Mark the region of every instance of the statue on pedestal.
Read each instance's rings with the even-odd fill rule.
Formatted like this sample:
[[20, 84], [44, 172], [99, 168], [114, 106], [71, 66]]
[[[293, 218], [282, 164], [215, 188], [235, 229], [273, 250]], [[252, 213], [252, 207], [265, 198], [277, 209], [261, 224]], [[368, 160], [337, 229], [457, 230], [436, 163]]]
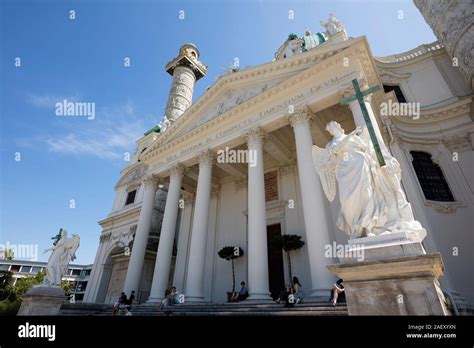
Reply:
[[57, 241], [53, 247], [46, 250], [44, 252], [52, 251], [47, 263], [46, 272], [44, 280], [44, 285], [49, 286], [61, 286], [62, 277], [67, 271], [69, 263], [77, 258], [76, 257], [75, 253], [79, 246], [80, 239], [78, 235], [74, 234], [71, 238], [67, 238], [67, 231], [62, 229], [60, 233], [61, 237]]
[[336, 180], [339, 187], [339, 196], [341, 207], [336, 226], [349, 235], [351, 239], [374, 236], [396, 232], [417, 233], [425, 230], [414, 218], [411, 206], [407, 201], [400, 182], [401, 178], [400, 166], [397, 160], [387, 152], [383, 153], [386, 165], [381, 167], [377, 161], [377, 157], [368, 137], [368, 133], [359, 127], [347, 135], [337, 121], [332, 121], [327, 124], [326, 129], [333, 137], [324, 149], [313, 145], [313, 162], [315, 169], [319, 175], [323, 189], [329, 201], [333, 201], [336, 195]]

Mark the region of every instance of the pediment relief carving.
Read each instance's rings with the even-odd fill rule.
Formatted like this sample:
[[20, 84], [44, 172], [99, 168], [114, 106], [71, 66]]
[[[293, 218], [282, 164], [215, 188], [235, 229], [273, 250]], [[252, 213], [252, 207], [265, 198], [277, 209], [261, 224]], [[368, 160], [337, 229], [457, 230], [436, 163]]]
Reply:
[[143, 180], [143, 178], [145, 175], [148, 166], [144, 164], [137, 164], [124, 173], [118, 182], [115, 187], [116, 189], [123, 186], [139, 186]]

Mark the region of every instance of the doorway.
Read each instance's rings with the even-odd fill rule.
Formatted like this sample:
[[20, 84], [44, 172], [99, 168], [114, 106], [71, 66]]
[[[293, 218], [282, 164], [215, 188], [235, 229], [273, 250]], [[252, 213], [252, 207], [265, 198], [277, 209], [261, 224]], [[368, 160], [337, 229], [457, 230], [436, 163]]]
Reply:
[[275, 301], [277, 299], [282, 288], [284, 284], [284, 269], [282, 249], [278, 245], [277, 241], [281, 236], [281, 224], [280, 223], [267, 226], [267, 243], [268, 257], [269, 289], [272, 297]]

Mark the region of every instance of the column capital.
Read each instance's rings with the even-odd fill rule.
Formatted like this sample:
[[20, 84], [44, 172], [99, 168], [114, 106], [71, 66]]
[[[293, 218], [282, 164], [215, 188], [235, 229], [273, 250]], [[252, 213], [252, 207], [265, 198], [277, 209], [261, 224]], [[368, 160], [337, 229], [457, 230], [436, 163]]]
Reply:
[[145, 188], [149, 186], [149, 187], [153, 187], [156, 191], [156, 189], [161, 182], [161, 180], [157, 175], [153, 174], [149, 174], [144, 178], [143, 183], [145, 186]]
[[[355, 94], [354, 86], [353, 88], [352, 82], [347, 82], [349, 83], [342, 84], [339, 88], [339, 93], [342, 99], [353, 95]], [[362, 91], [370, 87], [367, 79], [366, 77], [362, 77], [358, 79], [359, 86]], [[364, 100], [366, 101], [370, 101], [372, 96], [372, 93], [371, 95], [365, 96], [364, 95]], [[350, 107], [354, 105], [359, 101], [355, 100], [351, 102], [347, 105]]]
[[245, 132], [244, 137], [244, 138], [247, 143], [249, 147], [253, 144], [257, 145], [262, 146], [266, 138], [266, 134], [263, 130], [263, 129], [257, 126], [252, 128]]
[[195, 201], [196, 195], [195, 193], [186, 191], [182, 191], [181, 193], [181, 197], [184, 201], [185, 204], [191, 204]]
[[198, 157], [198, 162], [200, 166], [203, 165], [211, 165], [214, 163], [215, 159], [215, 155], [208, 149], [199, 153], [197, 157]]
[[355, 91], [351, 82], [349, 82], [339, 86], [339, 87], [338, 91], [341, 98], [343, 99], [355, 94]]
[[211, 191], [210, 196], [213, 197], [217, 197], [218, 194], [220, 190], [220, 185], [218, 184], [211, 184]]
[[290, 125], [294, 128], [295, 126], [302, 125], [309, 127], [312, 120], [312, 116], [310, 111], [308, 107], [305, 105], [302, 106], [289, 115], [288, 120], [289, 118]]
[[170, 176], [175, 176], [175, 175], [183, 177], [181, 176], [183, 176], [187, 173], [189, 169], [180, 163], [178, 163], [170, 168]]

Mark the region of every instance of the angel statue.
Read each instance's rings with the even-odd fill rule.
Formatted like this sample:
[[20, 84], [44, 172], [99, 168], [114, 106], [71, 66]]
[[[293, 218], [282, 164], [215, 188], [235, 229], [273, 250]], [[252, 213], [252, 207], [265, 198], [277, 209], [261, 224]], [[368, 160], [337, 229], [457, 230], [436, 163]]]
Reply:
[[366, 128], [358, 127], [347, 136], [339, 123], [332, 121], [327, 124], [326, 129], [334, 138], [323, 148], [313, 145], [313, 163], [316, 171], [319, 175], [323, 190], [329, 201], [333, 201], [336, 195], [336, 180], [339, 188], [339, 198], [341, 207], [336, 226], [349, 235], [351, 239], [398, 232], [417, 233], [425, 231], [419, 222], [415, 220], [411, 208], [401, 187], [400, 165], [396, 159], [384, 149], [383, 154], [387, 166], [380, 167]]
[[80, 239], [78, 235], [74, 234], [68, 239], [66, 230], [62, 230], [60, 239], [58, 241], [53, 247], [46, 250], [43, 252], [53, 251], [49, 258], [46, 269], [46, 274], [44, 280], [44, 285], [51, 286], [61, 286], [62, 275], [66, 274], [70, 262], [76, 259], [75, 253], [79, 246]]

